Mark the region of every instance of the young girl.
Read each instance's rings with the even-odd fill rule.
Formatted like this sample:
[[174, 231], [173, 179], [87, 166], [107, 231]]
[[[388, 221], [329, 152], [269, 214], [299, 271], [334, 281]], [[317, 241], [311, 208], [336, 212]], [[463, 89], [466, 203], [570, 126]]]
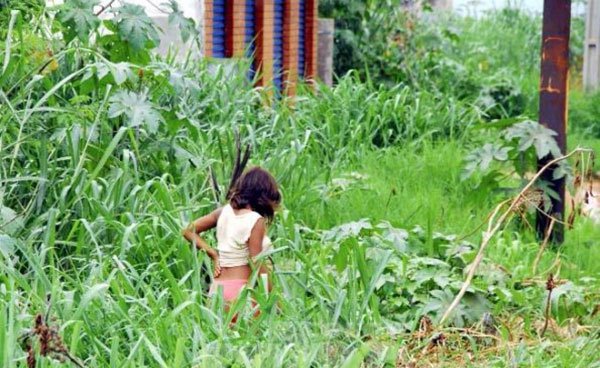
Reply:
[[[276, 208], [280, 205], [281, 198], [276, 181], [269, 172], [259, 167], [255, 167], [244, 173], [236, 182], [230, 195], [229, 203], [207, 215], [196, 220], [182, 232], [184, 237], [199, 249], [203, 250], [212, 258], [214, 266], [214, 280], [208, 295], [214, 294], [222, 286], [224, 299], [228, 303], [235, 299], [246, 284], [252, 272], [250, 265], [256, 256], [270, 247], [271, 243], [266, 233], [266, 225], [272, 221]], [[217, 243], [217, 250], [212, 249], [198, 234], [216, 227]], [[267, 267], [261, 266], [259, 273], [267, 275]]]

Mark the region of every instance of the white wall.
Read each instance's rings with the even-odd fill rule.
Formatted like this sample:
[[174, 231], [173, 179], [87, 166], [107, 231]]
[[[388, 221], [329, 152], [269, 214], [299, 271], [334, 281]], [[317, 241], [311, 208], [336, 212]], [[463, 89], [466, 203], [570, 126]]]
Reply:
[[588, 4], [588, 11], [586, 23], [586, 38], [584, 48], [583, 81], [585, 89], [590, 91], [594, 91], [600, 89], [600, 0], [590, 0]]
[[[151, 17], [163, 16], [166, 14], [159, 9], [165, 7], [161, 5], [167, 1], [163, 0], [126, 0], [127, 3], [135, 4], [140, 5], [145, 7], [147, 14]], [[199, 19], [201, 15], [200, 7], [202, 6], [203, 2], [202, 0], [176, 0], [180, 8], [183, 12], [185, 16], [194, 19]], [[106, 0], [103, 0], [102, 3], [106, 2]], [[116, 2], [124, 2], [120, 0]]]
[[[480, 14], [484, 11], [494, 9], [500, 9], [507, 6], [522, 8], [537, 13], [542, 13], [543, 11], [544, 0], [453, 0], [453, 4], [454, 10], [463, 14], [476, 15]], [[585, 4], [573, 1], [572, 9], [574, 15], [580, 16], [585, 14], [586, 8]]]
[[[126, 0], [127, 3], [143, 6], [148, 14], [162, 31], [160, 36], [161, 41], [156, 51], [160, 54], [165, 55], [171, 49], [177, 51], [179, 56], [183, 56], [192, 45], [192, 41], [188, 41], [185, 45], [180, 36], [180, 30], [176, 27], [170, 27], [168, 23], [169, 7], [164, 7], [165, 0]], [[180, 9], [186, 17], [192, 18], [201, 31], [202, 28], [204, 0], [176, 0]], [[202, 51], [195, 49], [196, 54]]]
[[[159, 9], [164, 8], [163, 3], [168, 2], [164, 0], [118, 0], [113, 3], [115, 6], [119, 6], [125, 3], [129, 3], [144, 6], [147, 14], [151, 17], [160, 16], [164, 15], [164, 12]], [[180, 8], [184, 13], [185, 16], [196, 19], [202, 15], [203, 0], [176, 0]], [[59, 5], [64, 3], [64, 0], [46, 0], [46, 4], [49, 6]], [[100, 6], [105, 5], [110, 3], [110, 0], [100, 0]]]
[[[161, 38], [161, 42], [157, 50], [161, 54], [165, 55], [170, 48], [174, 48], [179, 49], [179, 54], [183, 55], [183, 50], [187, 49], [189, 45], [184, 45], [180, 37], [179, 29], [169, 27], [168, 22], [169, 8], [164, 6], [165, 0], [118, 0], [113, 3], [114, 8], [120, 6], [124, 3], [129, 3], [144, 6], [147, 15], [151, 17], [162, 31]], [[180, 9], [186, 17], [192, 18], [196, 23], [201, 31], [203, 18], [204, 4], [204, 0], [176, 0]], [[48, 6], [61, 5], [65, 0], [45, 0]], [[100, 0], [100, 6], [110, 4], [110, 0]], [[110, 12], [104, 12], [101, 17], [104, 18], [110, 18]]]

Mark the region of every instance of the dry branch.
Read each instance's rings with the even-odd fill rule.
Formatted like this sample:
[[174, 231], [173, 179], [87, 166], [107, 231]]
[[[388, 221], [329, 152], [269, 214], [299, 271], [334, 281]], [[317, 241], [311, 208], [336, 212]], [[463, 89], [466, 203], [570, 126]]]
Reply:
[[545, 237], [539, 249], [533, 264], [532, 271], [533, 275], [537, 272], [537, 268], [539, 263], [541, 259], [541, 257], [545, 249], [546, 248], [551, 234], [555, 223], [555, 218], [551, 218], [550, 223], [547, 229]]
[[95, 16], [99, 16], [105, 11], [111, 7], [116, 0], [111, 0], [108, 4], [104, 5], [101, 5], [101, 9], [96, 12], [95, 15]]
[[[446, 321], [453, 311], [459, 304], [467, 289], [470, 285], [477, 269], [483, 258], [485, 250], [492, 238], [500, 229], [507, 219], [513, 212], [517, 205], [522, 199], [522, 197], [535, 183], [546, 170], [559, 162], [567, 159], [575, 154], [585, 152], [589, 152], [592, 150], [586, 149], [578, 148], [565, 155], [554, 159], [550, 161], [539, 170], [517, 196], [511, 200], [507, 200], [499, 204], [492, 213], [489, 220], [487, 229], [483, 236], [482, 243], [474, 261], [471, 265], [466, 278], [460, 290], [450, 305], [440, 319], [439, 325], [442, 326]], [[504, 205], [511, 201], [509, 208], [503, 212], [495, 223], [494, 220]]]
[[551, 298], [552, 292], [555, 287], [555, 281], [552, 273], [550, 273], [546, 284], [546, 288], [548, 292], [545, 311], [545, 322], [543, 328], [541, 332], [541, 337], [544, 337], [544, 335], [547, 329], [550, 317], [550, 312]]

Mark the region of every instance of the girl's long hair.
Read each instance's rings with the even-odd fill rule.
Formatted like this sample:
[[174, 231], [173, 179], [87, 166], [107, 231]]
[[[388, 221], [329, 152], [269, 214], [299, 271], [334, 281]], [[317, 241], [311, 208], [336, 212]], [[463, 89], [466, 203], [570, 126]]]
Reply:
[[240, 209], [248, 207], [267, 219], [267, 223], [273, 220], [275, 210], [281, 201], [281, 197], [276, 180], [269, 172], [259, 167], [255, 167], [246, 171], [235, 183], [229, 195], [229, 199], [231, 206], [235, 209]]

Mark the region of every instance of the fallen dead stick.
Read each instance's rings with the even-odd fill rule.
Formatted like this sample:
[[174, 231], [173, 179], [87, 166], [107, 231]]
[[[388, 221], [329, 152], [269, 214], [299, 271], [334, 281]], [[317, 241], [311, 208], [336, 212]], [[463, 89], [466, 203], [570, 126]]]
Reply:
[[491, 240], [512, 213], [522, 197], [535, 183], [538, 178], [549, 168], [557, 163], [566, 159], [578, 153], [591, 152], [594, 150], [578, 148], [565, 155], [554, 159], [550, 161], [539, 170], [517, 196], [513, 198], [509, 207], [498, 219], [494, 224], [494, 220], [506, 203], [511, 201], [510, 199], [503, 202], [496, 206], [489, 219], [487, 229], [483, 236], [482, 243], [474, 261], [471, 265], [466, 278], [460, 290], [450, 305], [444, 313], [439, 323], [440, 327], [444, 324], [453, 311], [458, 305], [471, 283], [477, 268], [482, 261], [485, 249]]
[[443, 329], [443, 331], [447, 331], [451, 333], [453, 332], [458, 333], [461, 335], [466, 335], [474, 337], [487, 338], [493, 339], [499, 342], [500, 342], [504, 341], [499, 337], [494, 335], [482, 333], [478, 331], [472, 330], [474, 329], [464, 328], [448, 327]]

